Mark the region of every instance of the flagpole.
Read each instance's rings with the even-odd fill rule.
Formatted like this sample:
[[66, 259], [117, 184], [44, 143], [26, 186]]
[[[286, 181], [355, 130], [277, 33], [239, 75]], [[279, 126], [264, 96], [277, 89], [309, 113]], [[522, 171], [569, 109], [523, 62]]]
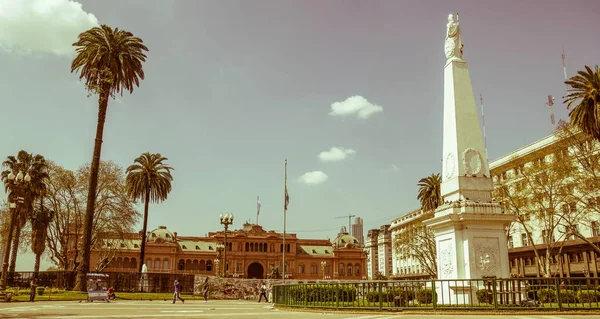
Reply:
[[259, 196], [257, 196], [257, 212], [256, 225], [259, 225], [259, 215], [260, 207]]
[[283, 271], [282, 277], [284, 285], [285, 284], [286, 268], [285, 260], [286, 248], [286, 223], [287, 201], [287, 196], [288, 198], [287, 191], [287, 159], [285, 159], [284, 172], [284, 216], [283, 223], [284, 221], [283, 230], [283, 259], [282, 263]]

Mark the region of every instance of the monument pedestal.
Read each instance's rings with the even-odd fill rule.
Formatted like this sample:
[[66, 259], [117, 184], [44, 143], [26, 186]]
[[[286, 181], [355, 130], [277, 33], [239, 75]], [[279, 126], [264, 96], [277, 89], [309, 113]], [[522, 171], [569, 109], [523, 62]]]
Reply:
[[503, 213], [498, 203], [483, 203], [465, 200], [448, 203], [441, 206], [437, 209], [434, 217], [424, 222], [435, 232], [438, 266], [438, 279], [443, 280], [436, 289], [438, 296], [448, 297], [444, 298], [437, 297], [439, 303], [465, 304], [476, 303], [476, 291], [484, 288], [484, 282], [478, 279], [493, 277], [498, 278], [510, 278], [510, 270], [506, 234], [506, 226], [514, 220], [514, 216]]

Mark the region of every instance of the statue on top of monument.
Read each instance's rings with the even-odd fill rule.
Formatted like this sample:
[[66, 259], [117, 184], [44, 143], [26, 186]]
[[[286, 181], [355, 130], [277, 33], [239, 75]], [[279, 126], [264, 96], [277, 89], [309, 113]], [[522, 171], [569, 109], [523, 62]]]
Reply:
[[445, 55], [448, 61], [464, 61], [462, 58], [464, 45], [462, 42], [462, 37], [460, 28], [458, 20], [455, 20], [454, 14], [449, 14], [448, 18], [447, 31], [445, 41]]

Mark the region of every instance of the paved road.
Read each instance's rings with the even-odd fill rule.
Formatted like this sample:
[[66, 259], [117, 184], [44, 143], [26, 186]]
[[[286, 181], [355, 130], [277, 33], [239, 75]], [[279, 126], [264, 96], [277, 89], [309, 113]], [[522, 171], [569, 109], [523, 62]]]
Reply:
[[[16, 303], [0, 304], [0, 318], [32, 318], [55, 319], [136, 318], [207, 318], [258, 319], [269, 318], [304, 319], [314, 318], [335, 319], [423, 319], [448, 317], [448, 315], [432, 314], [349, 314], [318, 312], [284, 311], [272, 308], [269, 304], [246, 301], [210, 301], [206, 304], [200, 301], [189, 301], [184, 304], [179, 303], [173, 304], [169, 301], [119, 301], [108, 303], [96, 302], [92, 303], [66, 302], [46, 302], [42, 301], [33, 303]], [[461, 315], [459, 319], [571, 319], [582, 318], [584, 316], [568, 315], [488, 315], [483, 313], [476, 315]], [[600, 317], [595, 315], [586, 315], [587, 319]]]

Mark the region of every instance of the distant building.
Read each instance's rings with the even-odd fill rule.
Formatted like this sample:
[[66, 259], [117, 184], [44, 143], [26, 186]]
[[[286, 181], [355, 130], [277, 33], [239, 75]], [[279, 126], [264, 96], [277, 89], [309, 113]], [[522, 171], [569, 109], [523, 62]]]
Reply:
[[[357, 280], [364, 278], [365, 260], [364, 251], [358, 247], [358, 241], [344, 230], [332, 241], [325, 239], [300, 239], [294, 234], [286, 234], [286, 244], [284, 249], [283, 242], [283, 234], [271, 230], [266, 232], [260, 225], [245, 223], [242, 228], [228, 231], [226, 250], [228, 276], [242, 278], [269, 278], [275, 268], [283, 272], [281, 265], [283, 252], [285, 248], [286, 278], [293, 279], [313, 279]], [[224, 243], [224, 231], [209, 232], [207, 237], [182, 236], [168, 230], [166, 226], [160, 226], [148, 233], [145, 256], [148, 273], [170, 273], [216, 275], [222, 273], [225, 254], [217, 249], [217, 244]], [[105, 264], [102, 271], [111, 272], [138, 272], [141, 238], [139, 233], [125, 234], [124, 239], [116, 238], [104, 239], [102, 245], [95, 246], [91, 254], [91, 266]]]
[[377, 229], [372, 229], [368, 231], [367, 238], [364, 249], [367, 255], [367, 272], [370, 279], [374, 278], [379, 273], [385, 276], [392, 276], [392, 238], [390, 229], [390, 225], [384, 225]]
[[392, 276], [392, 240], [390, 228], [390, 225], [384, 225], [380, 227], [377, 241], [378, 245], [378, 270], [382, 275], [387, 276]]
[[367, 239], [365, 243], [364, 249], [366, 253], [366, 259], [367, 275], [369, 279], [373, 279], [377, 273], [379, 268], [378, 266], [379, 262], [378, 245], [378, 241], [379, 229], [370, 229], [367, 234]]
[[353, 236], [358, 240], [360, 247], [364, 247], [363, 223], [363, 222], [362, 218], [358, 217], [356, 217], [354, 223], [350, 226], [352, 227], [351, 232], [352, 236]]

